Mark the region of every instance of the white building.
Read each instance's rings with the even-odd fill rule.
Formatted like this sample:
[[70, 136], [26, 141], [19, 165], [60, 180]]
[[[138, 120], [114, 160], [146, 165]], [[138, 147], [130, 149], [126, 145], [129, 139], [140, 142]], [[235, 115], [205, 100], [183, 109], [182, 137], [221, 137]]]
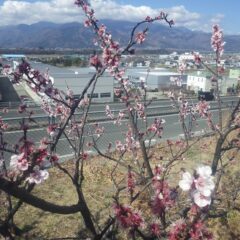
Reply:
[[240, 82], [240, 80], [239, 80], [236, 78], [224, 78], [221, 85], [222, 92], [224, 95], [236, 93], [236, 90], [237, 86]]
[[[208, 72], [204, 71], [199, 71], [192, 73], [187, 76], [187, 89], [192, 90], [196, 91], [194, 92], [202, 91], [206, 92], [210, 91], [216, 87], [216, 83], [215, 86], [213, 81], [212, 83], [212, 74]], [[229, 94], [230, 92], [234, 92], [239, 82], [238, 78], [233, 76], [237, 76], [240, 72], [234, 71], [232, 71], [227, 79], [225, 76], [220, 77], [218, 81], [220, 93], [223, 95]]]
[[[61, 68], [45, 64], [39, 63], [31, 63], [32, 68], [40, 70], [43, 74], [48, 68], [49, 74], [54, 80], [54, 86], [59, 89], [66, 92], [68, 86], [72, 91], [77, 98], [82, 92], [82, 91], [95, 72], [95, 68]], [[113, 102], [114, 98], [114, 80], [112, 76], [106, 71], [98, 80], [92, 98], [92, 102]], [[90, 96], [91, 86], [87, 93], [88, 96]]]
[[[130, 81], [134, 83], [135, 81], [135, 83], [143, 81], [146, 83], [148, 90], [159, 90], [163, 87], [169, 87], [171, 84], [170, 78], [175, 77], [180, 77], [180, 74], [176, 72], [172, 72], [166, 69], [162, 68], [158, 69], [134, 69], [136, 70], [131, 69], [131, 71], [127, 70], [127, 75]], [[182, 79], [182, 84], [186, 86], [186, 80], [187, 76], [183, 74]]]
[[181, 62], [182, 61], [194, 61], [195, 59], [194, 55], [191, 53], [183, 53], [185, 54], [181, 54], [179, 57], [179, 61]]
[[202, 71], [199, 71], [192, 73], [187, 76], [187, 89], [192, 90], [196, 91], [194, 92], [203, 91], [210, 91], [212, 87], [211, 74], [207, 73], [209, 72]]

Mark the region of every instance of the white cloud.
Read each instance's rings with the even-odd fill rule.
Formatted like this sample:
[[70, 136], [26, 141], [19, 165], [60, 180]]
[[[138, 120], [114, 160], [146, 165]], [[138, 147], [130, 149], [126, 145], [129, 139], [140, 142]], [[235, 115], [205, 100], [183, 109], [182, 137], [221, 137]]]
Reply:
[[213, 24], [220, 24], [224, 17], [224, 15], [222, 14], [216, 14], [215, 16], [211, 18], [210, 22]]
[[1, 15], [0, 25], [18, 24], [21, 23], [30, 24], [41, 21], [50, 21], [59, 23], [75, 21], [79, 20], [80, 15], [79, 11], [70, 1], [66, 0], [53, 0], [48, 2], [42, 1], [32, 2], [32, 3], [24, 1], [14, 1], [6, 0], [0, 8], [0, 17]]
[[[81, 10], [74, 6], [74, 0], [57, 0], [29, 2], [25, 1], [7, 0], [0, 6], [0, 17], [1, 15], [0, 25], [8, 25], [24, 23], [26, 24], [30, 24], [41, 21], [50, 21], [60, 23], [78, 21], [82, 21], [83, 17]], [[196, 12], [190, 12], [182, 5], [166, 9], [154, 9], [148, 6], [135, 6], [128, 4], [119, 4], [113, 0], [90, 0], [91, 3], [96, 12], [97, 19], [110, 19], [121, 20], [138, 21], [143, 19], [147, 16], [157, 16], [162, 11], [168, 13], [170, 18], [174, 20], [177, 26], [184, 26], [193, 29], [198, 28], [204, 24], [201, 23], [202, 19], [200, 14]], [[220, 13], [210, 20], [213, 21], [220, 21], [223, 17]]]

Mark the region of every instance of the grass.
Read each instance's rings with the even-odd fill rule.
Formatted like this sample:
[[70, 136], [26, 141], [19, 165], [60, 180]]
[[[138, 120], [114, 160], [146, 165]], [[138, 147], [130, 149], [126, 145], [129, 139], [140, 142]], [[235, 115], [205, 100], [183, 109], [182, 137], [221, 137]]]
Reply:
[[[35, 240], [72, 238], [80, 236], [79, 239], [85, 239], [85, 229], [80, 214], [66, 215], [55, 214], [44, 212], [28, 205], [24, 204], [17, 213], [14, 220], [17, 226], [25, 231], [24, 237], [19, 239], [37, 239]], [[108, 160], [96, 156], [86, 161], [85, 168], [85, 178], [83, 187], [86, 200], [90, 208], [93, 212], [96, 221], [103, 223], [112, 212], [111, 206], [113, 201], [112, 197], [115, 191], [111, 178], [111, 174], [114, 164]], [[56, 204], [69, 205], [76, 203], [77, 199], [76, 193], [68, 177], [57, 169], [54, 168], [49, 170], [51, 175], [48, 180], [34, 189], [33, 193]], [[213, 156], [215, 140], [213, 136], [201, 140], [190, 149], [174, 167], [172, 172], [169, 177], [170, 183], [176, 185], [180, 178], [180, 174], [182, 167], [190, 171], [200, 164], [209, 164]], [[239, 236], [240, 232], [235, 226], [240, 219], [240, 214], [233, 211], [225, 218], [220, 220], [211, 220], [209, 223], [217, 239], [225, 240], [229, 239], [240, 239], [240, 238], [228, 238], [234, 236]], [[162, 143], [151, 150], [152, 156], [152, 164], [158, 164], [170, 160], [169, 150], [166, 146], [166, 143]], [[126, 172], [121, 167], [120, 170], [115, 176], [116, 180], [123, 181], [125, 185]], [[135, 208], [147, 208], [148, 204], [145, 200], [145, 195], [135, 204]], [[4, 215], [5, 207], [4, 209], [5, 195], [1, 193], [0, 198], [0, 217]], [[72, 159], [63, 165], [72, 173], [73, 169]], [[124, 161], [131, 164], [131, 158], [129, 154]], [[240, 168], [238, 164], [234, 168], [234, 173], [238, 172]], [[127, 200], [127, 196], [126, 191], [122, 193], [123, 199]], [[181, 149], [174, 147], [175, 152]], [[126, 239], [126, 235], [122, 235], [122, 239]], [[201, 146], [206, 146], [205, 149]]]

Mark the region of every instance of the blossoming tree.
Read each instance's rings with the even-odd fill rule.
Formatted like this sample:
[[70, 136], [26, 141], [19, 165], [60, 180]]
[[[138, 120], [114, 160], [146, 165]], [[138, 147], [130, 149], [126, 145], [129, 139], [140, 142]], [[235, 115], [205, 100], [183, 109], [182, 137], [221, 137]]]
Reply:
[[[134, 45], [143, 43], [147, 37], [148, 27], [138, 30], [142, 26], [149, 25], [156, 21], [163, 21], [172, 26], [174, 22], [168, 20], [167, 14], [161, 12], [159, 16], [153, 17], [148, 16], [131, 30], [128, 45], [121, 48], [118, 42], [114, 41], [106, 26], [99, 24], [88, 2], [83, 0], [78, 0], [74, 3], [83, 11], [86, 16], [85, 26], [91, 28], [96, 35], [102, 53], [91, 56], [90, 63], [96, 70], [95, 75], [89, 80], [78, 99], [74, 99], [73, 92], [70, 88], [65, 92], [60, 91], [54, 87], [48, 75], [32, 69], [29, 63], [23, 61], [11, 76], [12, 82], [17, 83], [24, 81], [37, 93], [43, 93], [55, 103], [53, 105], [42, 96], [42, 108], [51, 116], [61, 115], [59, 121], [47, 127], [47, 134], [38, 145], [30, 140], [28, 135], [31, 122], [35, 121], [33, 113], [24, 105], [20, 106], [19, 111], [27, 113], [29, 118], [24, 118], [21, 124], [22, 138], [13, 146], [7, 145], [4, 139], [7, 126], [2, 119], [0, 123], [0, 153], [1, 158], [0, 181], [0, 190], [6, 194], [8, 211], [6, 217], [0, 221], [0, 233], [7, 238], [14, 239], [14, 234], [21, 230], [14, 224], [14, 216], [23, 203], [51, 213], [66, 214], [80, 213], [91, 239], [117, 239], [118, 234], [123, 230], [133, 239], [212, 239], [213, 235], [208, 231], [205, 221], [212, 217], [220, 217], [226, 215], [230, 208], [238, 209], [239, 189], [230, 197], [228, 207], [223, 205], [224, 199], [221, 189], [226, 172], [239, 157], [240, 101], [236, 105], [225, 124], [222, 119], [222, 109], [218, 85], [216, 91], [219, 110], [219, 120], [217, 124], [213, 122], [208, 103], [201, 101], [194, 106], [190, 106], [187, 99], [173, 91], [168, 94], [178, 112], [185, 139], [174, 141], [168, 140], [165, 144], [165, 150], [169, 153], [167, 158], [155, 156], [152, 144], [156, 137], [161, 138], [164, 130], [164, 119], [159, 118], [149, 121], [147, 112], [148, 106], [152, 103], [146, 99], [146, 86], [142, 82], [139, 92], [134, 91], [120, 64], [122, 54], [135, 54]], [[91, 97], [94, 92], [96, 84], [99, 78], [106, 70], [117, 80], [120, 86], [115, 93], [126, 107], [115, 116], [109, 105], [106, 106], [106, 114], [117, 126], [126, 118], [128, 123], [124, 141], [117, 140], [115, 144], [109, 143], [108, 151], [104, 152], [100, 149], [98, 144], [104, 134], [104, 130], [99, 122], [90, 130], [94, 133], [91, 142], [85, 143], [84, 134], [88, 133], [87, 125], [89, 109], [92, 103]], [[113, 163], [111, 174], [111, 181], [115, 188], [113, 195], [113, 200], [109, 207], [111, 214], [102, 221], [95, 221], [94, 210], [90, 208], [86, 199], [83, 185], [84, 181], [86, 160], [89, 156], [86, 149], [95, 149], [99, 155]], [[176, 174], [176, 165], [182, 162], [185, 154], [195, 145], [199, 143], [204, 136], [192, 138], [191, 131], [188, 120], [192, 122], [199, 118], [205, 118], [216, 140], [215, 153], [210, 165], [200, 165], [194, 169], [182, 170], [179, 174], [179, 181], [174, 181]], [[49, 201], [33, 194], [33, 189], [41, 187], [41, 183], [48, 180], [49, 175], [48, 166], [56, 168], [69, 178], [75, 190], [78, 199], [75, 204], [63, 206]], [[196, 62], [205, 66], [213, 75], [217, 82], [222, 69], [219, 65], [223, 49], [222, 33], [217, 25], [213, 27], [212, 47], [216, 53], [216, 71], [205, 65], [200, 56], [195, 54]], [[74, 152], [72, 163], [74, 171], [70, 171], [59, 160], [59, 156], [54, 152], [63, 134]], [[10, 164], [7, 164], [6, 153], [11, 153]], [[180, 72], [184, 72], [184, 63], [178, 67]], [[119, 178], [118, 172], [124, 173], [124, 179]], [[81, 117], [75, 115], [79, 109], [82, 113]], [[84, 97], [89, 90], [91, 93], [89, 98]], [[181, 84], [181, 77], [175, 83]], [[144, 127], [139, 127], [139, 122], [143, 123]], [[227, 157], [230, 151], [232, 158]], [[19, 200], [13, 202], [13, 197]]]

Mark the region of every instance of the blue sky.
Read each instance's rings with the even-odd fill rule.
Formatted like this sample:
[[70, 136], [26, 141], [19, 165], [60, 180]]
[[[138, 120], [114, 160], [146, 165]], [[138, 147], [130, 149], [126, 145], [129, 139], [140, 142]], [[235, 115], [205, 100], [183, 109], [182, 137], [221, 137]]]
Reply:
[[[89, 0], [94, 7], [96, 14], [99, 19], [104, 18], [127, 20], [136, 22], [142, 19], [147, 15], [155, 16], [161, 9], [168, 13], [175, 21], [177, 25], [187, 27], [193, 30], [201, 30], [209, 32], [211, 31], [211, 26], [216, 23], [220, 24], [225, 33], [236, 34], [240, 34], [240, 17], [239, 19], [240, 4], [239, 0], [184, 0], [112, 0]], [[74, 0], [51, 0], [47, 1], [43, 0], [0, 0], [0, 25], [5, 25], [22, 23], [31, 24], [40, 21], [49, 21], [62, 23], [64, 22], [79, 21], [83, 21], [83, 16], [81, 16], [79, 9], [73, 6]]]
[[235, 33], [240, 33], [240, 0], [130, 0], [132, 1], [126, 0], [117, 0], [118, 3], [126, 4], [141, 5], [148, 5], [154, 8], [169, 8], [175, 6], [183, 5], [185, 8], [191, 12], [196, 12], [201, 14], [202, 18], [206, 18], [210, 19], [217, 15], [223, 15], [222, 21], [220, 23], [224, 30], [228, 32]]

